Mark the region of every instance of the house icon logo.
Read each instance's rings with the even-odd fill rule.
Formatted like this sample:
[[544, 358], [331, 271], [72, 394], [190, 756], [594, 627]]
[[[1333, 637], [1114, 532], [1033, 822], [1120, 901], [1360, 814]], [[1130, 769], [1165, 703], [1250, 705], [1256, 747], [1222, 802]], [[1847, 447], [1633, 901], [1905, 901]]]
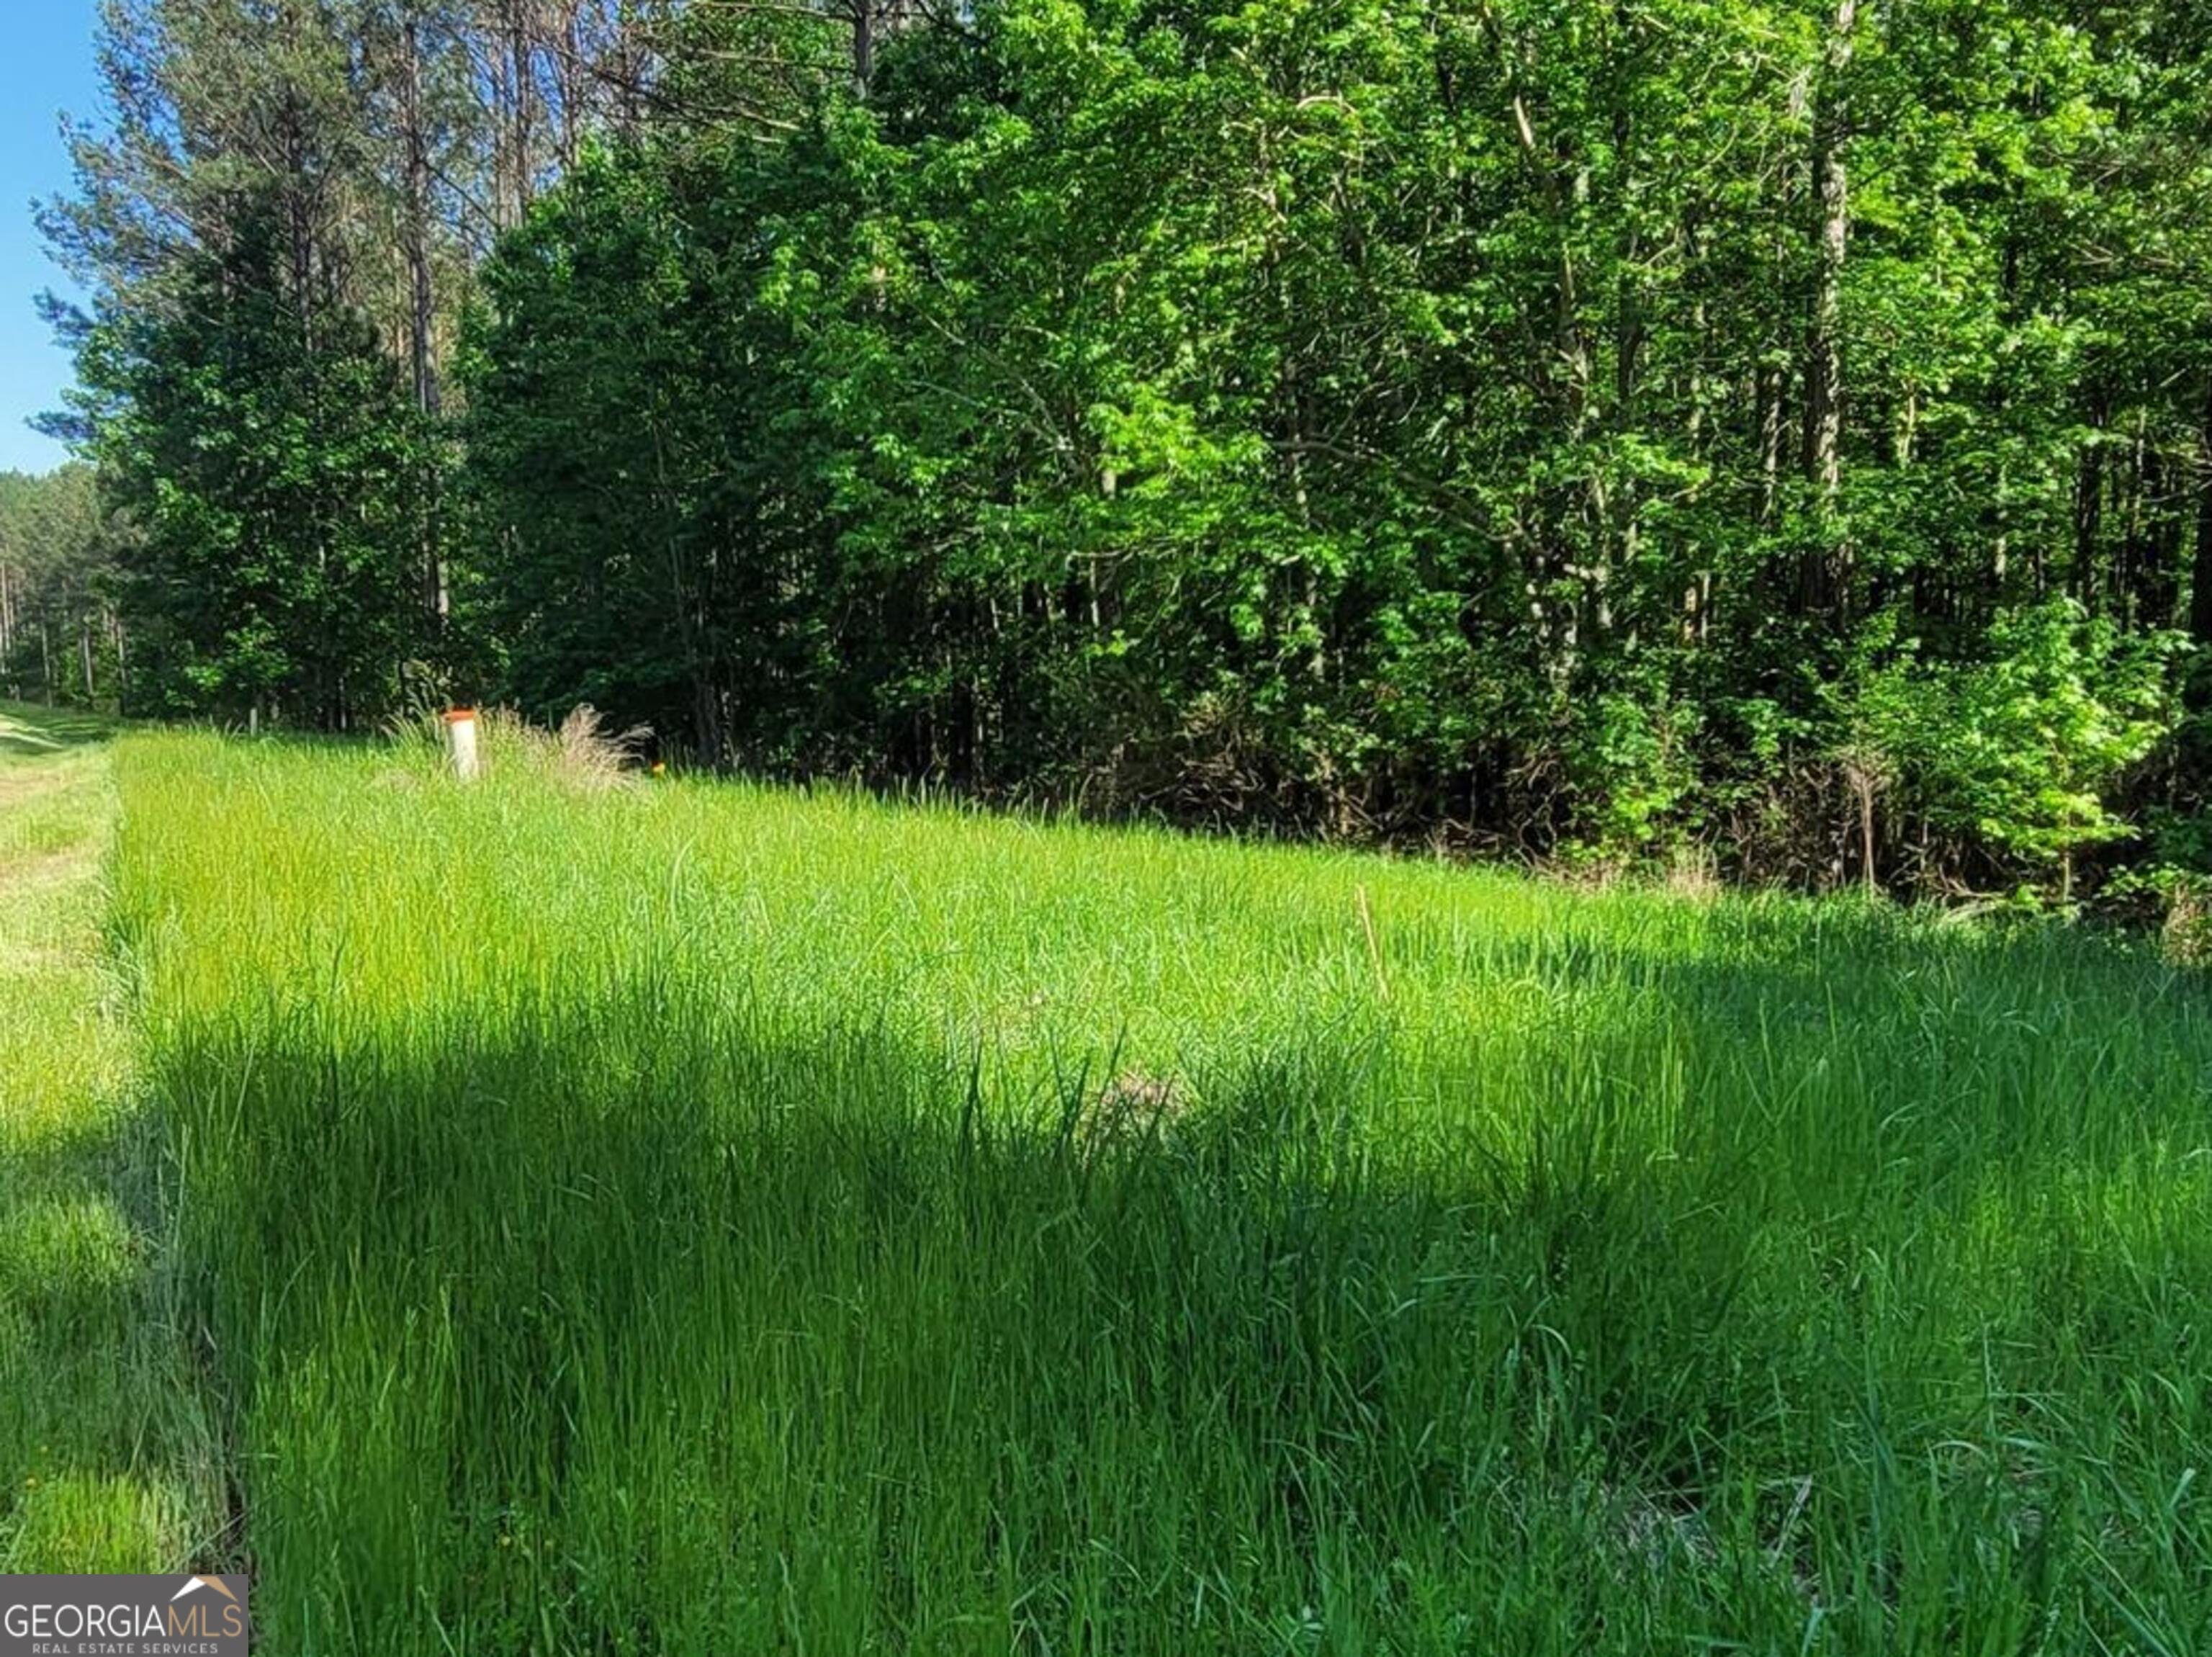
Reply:
[[187, 1578], [183, 1585], [171, 1599], [171, 1603], [184, 1599], [186, 1596], [201, 1590], [208, 1590], [234, 1604], [240, 1603], [238, 1597], [224, 1582], [221, 1577], [206, 1578], [195, 1575]]

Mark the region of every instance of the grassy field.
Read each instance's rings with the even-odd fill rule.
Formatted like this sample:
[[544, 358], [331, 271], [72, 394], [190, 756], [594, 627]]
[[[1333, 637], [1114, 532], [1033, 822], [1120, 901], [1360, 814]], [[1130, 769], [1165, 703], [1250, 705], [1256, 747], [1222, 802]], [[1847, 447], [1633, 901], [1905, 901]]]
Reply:
[[[0, 1418], [0, 1453], [69, 1483], [136, 1559], [250, 1563], [264, 1649], [280, 1653], [957, 1654], [2195, 1652], [2211, 1648], [2212, 990], [2148, 953], [2059, 930], [2005, 936], [1863, 906], [1581, 892], [1468, 869], [1077, 829], [702, 783], [582, 790], [509, 757], [462, 789], [423, 755], [156, 734], [0, 770], [0, 872], [9, 896], [1, 1363], [46, 1405]], [[9, 1557], [26, 1569], [66, 1556], [39, 1489], [0, 1504]], [[65, 857], [52, 905], [16, 905], [19, 868]]]
[[0, 706], [0, 1571], [146, 1569], [222, 1545], [216, 1458], [158, 1252], [160, 1144], [135, 1076], [133, 1043], [100, 947], [105, 897], [100, 875], [115, 815], [105, 727], [97, 721]]

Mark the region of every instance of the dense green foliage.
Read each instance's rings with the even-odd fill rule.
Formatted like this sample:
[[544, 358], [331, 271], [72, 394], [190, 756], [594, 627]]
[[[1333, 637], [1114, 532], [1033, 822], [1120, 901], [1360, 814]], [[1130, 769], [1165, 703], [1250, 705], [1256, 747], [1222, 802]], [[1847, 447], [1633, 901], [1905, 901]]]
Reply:
[[81, 403], [94, 413], [105, 491], [140, 533], [117, 590], [137, 624], [131, 703], [135, 712], [178, 713], [210, 708], [284, 714], [325, 728], [343, 728], [356, 709], [391, 704], [422, 604], [421, 565], [405, 555], [423, 545], [427, 439], [403, 393], [398, 369], [355, 317], [297, 303], [279, 278], [281, 248], [270, 211], [249, 206], [221, 256], [202, 255], [181, 271], [171, 303], [117, 316], [80, 355]]
[[112, 604], [113, 557], [123, 531], [102, 509], [91, 467], [73, 463], [46, 475], [0, 474], [0, 694], [80, 706], [120, 699], [123, 636]]
[[[595, 109], [557, 73], [587, 5], [286, 4], [252, 103], [210, 107], [191, 64], [232, 61], [224, 10], [141, 0], [111, 22], [156, 114], [86, 148], [83, 200], [48, 221], [115, 302], [88, 348], [123, 330], [161, 384], [206, 326], [134, 320], [234, 240], [240, 202], [273, 201], [322, 307], [372, 319], [452, 442], [406, 464], [374, 397], [337, 431], [313, 412], [363, 362], [272, 379], [228, 473], [148, 443], [127, 383], [89, 441], [137, 517], [169, 490], [208, 527], [149, 530], [145, 569], [203, 568], [250, 539], [283, 602], [136, 586], [144, 624], [207, 640], [186, 672], [146, 674], [137, 702], [234, 714], [273, 674], [314, 681], [286, 710], [329, 725], [383, 711], [420, 660], [454, 693], [556, 715], [586, 699], [713, 765], [915, 779], [1216, 820], [1608, 860], [1705, 853], [1753, 877], [2063, 894], [2118, 861], [2187, 867], [2209, 769], [2186, 693], [2212, 618], [2212, 29], [2189, 0], [2118, 9], [2069, 0], [1382, 5], [1373, 0], [1001, 0], [939, 10], [884, 0], [646, 8], [608, 36], [624, 99]], [[138, 186], [198, 227], [182, 247], [133, 264], [125, 181], [148, 136], [184, 135], [183, 187]], [[264, 535], [259, 481], [280, 472], [307, 521], [349, 526], [343, 566], [379, 598], [295, 569], [320, 542]], [[478, 178], [499, 233], [487, 256], [451, 222]]]
[[[1599, 894], [1447, 867], [878, 807], [849, 795], [672, 783], [579, 793], [495, 744], [480, 786], [453, 788], [433, 755], [157, 735], [126, 740], [108, 928], [131, 986], [137, 1084], [161, 1152], [158, 1294], [197, 1371], [242, 1542], [264, 1644], [298, 1654], [835, 1651], [1201, 1653], [2191, 1652], [2212, 1642], [2206, 1392], [2209, 1006], [2190, 973], [2057, 928], [2005, 937], [1874, 905]], [[23, 1505], [46, 1569], [96, 1543], [106, 1509], [149, 1569], [180, 1565], [152, 1496], [204, 1490], [149, 1437], [125, 1477], [92, 1478], [129, 1441], [57, 1437]], [[222, 1512], [180, 1529], [195, 1563], [235, 1563]]]
[[[1753, 868], [1832, 879], [1865, 861], [1853, 779], [1883, 794], [1866, 833], [1883, 874], [2018, 874], [2061, 882], [2076, 853], [2118, 832], [2110, 802], [2172, 724], [2176, 644], [2212, 513], [2212, 350], [2201, 31], [2017, 8], [1386, 8], [1337, 0], [1255, 7], [1007, 0], [969, 34], [924, 34], [890, 62], [864, 108], [834, 99], [790, 142], [635, 145], [578, 171], [492, 261], [471, 372], [470, 471], [502, 530], [491, 612], [534, 706], [590, 698], [672, 721], [750, 762], [1060, 787], [1230, 818], [1637, 851], [1696, 835]], [[610, 575], [640, 608], [599, 610], [582, 595]], [[607, 682], [648, 636], [659, 672]]]
[[[0, 690], [281, 732], [236, 738], [6, 715], [0, 728], [0, 1566], [251, 1569], [263, 1645], [298, 1653], [1884, 1653], [2212, 1649], [2206, 1001], [2188, 961], [2212, 935], [2212, 16], [2191, 0], [102, 0], [105, 118], [72, 133], [81, 187], [40, 221], [94, 300], [58, 318], [81, 364], [64, 429], [88, 464], [0, 485]], [[1595, 867], [1672, 864], [1672, 890], [1524, 880], [1433, 862], [884, 804], [850, 783]], [[412, 730], [445, 698], [647, 722], [670, 757], [809, 784], [635, 779], [589, 732], [485, 721], [489, 776], [465, 789]], [[1711, 870], [1803, 886], [2166, 905], [2167, 943], [1841, 897], [1716, 897]], [[386, 723], [387, 746], [298, 739]]]

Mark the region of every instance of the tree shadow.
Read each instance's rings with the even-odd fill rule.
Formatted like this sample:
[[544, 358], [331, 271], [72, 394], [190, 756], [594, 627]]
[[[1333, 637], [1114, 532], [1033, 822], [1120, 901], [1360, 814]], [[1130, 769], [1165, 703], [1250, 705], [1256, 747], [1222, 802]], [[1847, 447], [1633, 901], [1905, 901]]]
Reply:
[[106, 819], [98, 769], [64, 758], [106, 737], [110, 726], [89, 716], [0, 706], [0, 1569], [82, 1572], [149, 1571], [179, 1568], [212, 1526], [202, 1423], [168, 1325], [158, 1250], [163, 1207], [152, 1179], [162, 1154], [159, 1136], [131, 1082], [122, 1034], [100, 1008], [106, 985], [96, 963], [94, 862]]
[[179, 1569], [213, 1524], [192, 1396], [167, 1323], [150, 1242], [158, 1234], [142, 1175], [157, 1153], [142, 1118], [103, 1110], [96, 1121], [27, 1143], [0, 1139], [0, 1388], [9, 1398], [0, 1455], [13, 1474], [0, 1533], [0, 1556], [10, 1570], [118, 1572]]
[[[793, 1031], [772, 1015], [655, 983], [576, 1000], [365, 1023], [330, 1008], [167, 1031], [154, 1069], [185, 1200], [179, 1248], [240, 1466], [258, 1617], [283, 1648], [360, 1651], [1283, 1651], [1639, 1650], [1668, 1630], [1796, 1649], [1814, 1607], [1850, 1649], [1935, 1649], [1960, 1628], [2080, 1617], [2118, 1550], [2138, 1617], [2204, 1634], [2186, 1563], [2079, 1491], [2063, 1511], [1997, 1453], [1901, 1482], [1896, 1467], [1938, 1443], [1997, 1444], [2013, 1424], [1978, 1334], [2019, 1343], [2134, 1293], [2129, 1264], [2079, 1240], [2063, 1295], [1991, 1302], [1992, 1282], [1953, 1276], [1929, 1238], [1983, 1182], [2122, 1148], [2066, 1134], [1944, 1138], [1940, 1086], [1900, 1118], [1916, 1062], [1841, 1073], [1834, 990], [1777, 962], [1638, 963], [1644, 994], [1538, 1043], [1507, 1083], [1444, 1067], [1437, 1132], [1379, 1131], [1389, 1038], [1310, 1039], [1191, 1080], [1195, 1104], [1101, 1130], [1095, 1078], [1025, 1090], [874, 1026]], [[1914, 1148], [1949, 1146], [1942, 1201], [1911, 1201]], [[1695, 1119], [1700, 1088], [1747, 1087], [1732, 1112]], [[2010, 1015], [1998, 996], [1942, 1041]], [[1531, 1110], [1501, 1128], [1497, 1103], [1525, 1089]], [[1681, 1078], [1655, 1111], [1650, 1077]]]
[[116, 732], [115, 722], [105, 716], [78, 710], [0, 702], [0, 757], [48, 757], [109, 740]]

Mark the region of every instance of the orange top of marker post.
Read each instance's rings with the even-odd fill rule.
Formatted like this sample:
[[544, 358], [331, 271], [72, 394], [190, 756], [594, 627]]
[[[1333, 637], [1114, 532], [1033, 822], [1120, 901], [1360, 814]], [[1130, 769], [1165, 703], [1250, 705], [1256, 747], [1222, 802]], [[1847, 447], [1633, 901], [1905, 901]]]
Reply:
[[447, 710], [442, 716], [447, 722], [454, 723], [475, 720], [477, 711], [472, 708], [460, 708]]

